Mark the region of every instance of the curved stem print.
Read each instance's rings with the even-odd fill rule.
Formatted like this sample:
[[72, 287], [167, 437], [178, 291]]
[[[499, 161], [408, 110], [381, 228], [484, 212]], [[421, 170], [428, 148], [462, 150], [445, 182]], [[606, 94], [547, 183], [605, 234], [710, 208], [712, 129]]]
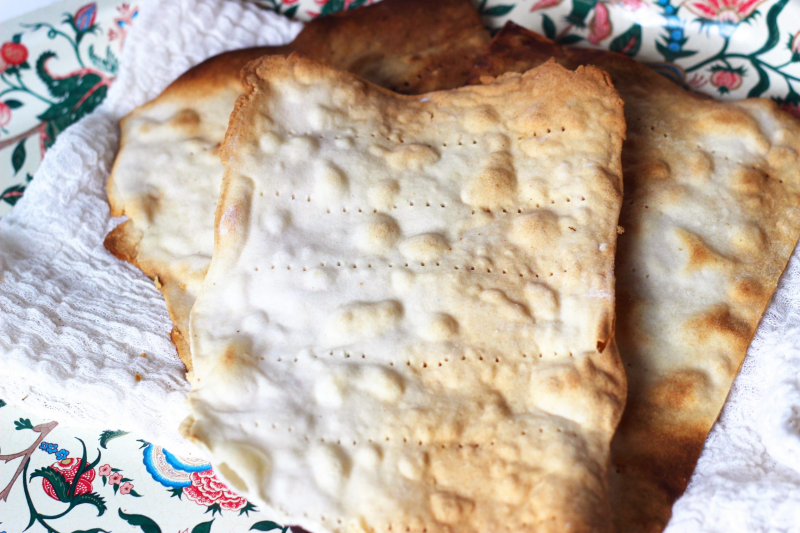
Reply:
[[65, 33], [58, 30], [50, 24], [46, 23], [37, 23], [35, 24], [21, 24], [22, 27], [27, 27], [31, 28], [35, 31], [43, 27], [48, 28], [48, 38], [54, 39], [58, 36], [65, 38], [70, 44], [74, 51], [77, 60], [81, 67], [85, 67], [79, 52], [78, 42]]
[[19, 85], [16, 85], [6, 77], [6, 73], [0, 74], [0, 79], [7, 84], [10, 88], [0, 92], [0, 96], [10, 92], [20, 91], [30, 95], [40, 100], [49, 105], [53, 105], [55, 102], [47, 98], [42, 96], [28, 88], [22, 80], [18, 71], [16, 74], [17, 81]]
[[[0, 460], [6, 463], [23, 456], [23, 460], [18, 467], [9, 483], [0, 494], [0, 501], [7, 501], [8, 496], [13, 486], [18, 478], [26, 469], [31, 456], [43, 440], [58, 424], [55, 421], [35, 426], [31, 428], [34, 432], [40, 433], [35, 442], [27, 449], [14, 454], [0, 455]], [[23, 479], [23, 486], [25, 484]]]
[[687, 74], [702, 68], [705, 66], [725, 57], [725, 53], [729, 45], [729, 38], [725, 38], [724, 43], [721, 49], [718, 53], [711, 57], [692, 66], [685, 69], [685, 71]]

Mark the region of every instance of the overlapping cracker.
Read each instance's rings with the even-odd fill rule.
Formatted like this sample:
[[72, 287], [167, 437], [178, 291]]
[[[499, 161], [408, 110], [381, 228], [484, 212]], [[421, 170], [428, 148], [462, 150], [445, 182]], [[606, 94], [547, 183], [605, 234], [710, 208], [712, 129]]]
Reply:
[[217, 469], [238, 491], [272, 507], [279, 518], [315, 531], [480, 532], [496, 531], [599, 532], [610, 528], [607, 479], [608, 446], [624, 404], [625, 380], [613, 340], [613, 263], [622, 190], [620, 152], [625, 129], [621, 101], [604, 73], [590, 66], [572, 73], [552, 62], [523, 75], [511, 74], [482, 85], [412, 97], [395, 94], [348, 74], [296, 56], [261, 58], [244, 68], [245, 93], [237, 102], [221, 153], [226, 169], [217, 217], [216, 243], [209, 273], [191, 315], [194, 380], [185, 435], [210, 451]]
[[562, 47], [515, 25], [508, 25], [495, 37], [488, 55], [476, 67], [475, 77], [529, 69], [553, 58], [566, 67], [593, 64], [607, 71], [624, 100], [629, 135], [622, 152], [625, 194], [620, 223], [626, 231], [620, 238], [617, 259], [617, 340], [628, 377], [628, 403], [612, 448], [612, 500], [618, 530], [626, 532], [662, 531], [670, 517], [672, 503], [684, 492], [707, 434], [719, 413], [764, 310], [795, 245], [800, 231], [800, 124], [767, 99], [720, 103], [687, 92], [647, 68], [625, 57], [605, 52]]
[[236, 98], [242, 90], [238, 72], [247, 62], [265, 54], [287, 54], [293, 51], [354, 73], [398, 92], [411, 94], [459, 86], [466, 83], [472, 60], [490, 40], [479, 16], [468, 0], [440, 0], [433, 5], [425, 0], [385, 0], [375, 5], [311, 21], [289, 46], [241, 50], [214, 57], [185, 73], [153, 101], [135, 110], [121, 122], [121, 145], [108, 186], [112, 217], [126, 215], [129, 219], [107, 235], [105, 245], [114, 255], [141, 268], [163, 292], [174, 326], [172, 337], [181, 358], [189, 371], [193, 368], [187, 342], [189, 313], [205, 276], [213, 246], [213, 215], [223, 171], [217, 154]]

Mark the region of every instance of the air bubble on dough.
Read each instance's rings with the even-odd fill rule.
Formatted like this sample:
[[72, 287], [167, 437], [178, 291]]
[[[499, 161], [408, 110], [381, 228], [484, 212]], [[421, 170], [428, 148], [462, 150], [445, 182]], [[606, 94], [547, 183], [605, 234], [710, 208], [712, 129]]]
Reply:
[[338, 309], [329, 317], [322, 334], [322, 342], [331, 346], [340, 346], [385, 333], [395, 328], [401, 321], [403, 314], [403, 308], [399, 302], [392, 300], [385, 300], [378, 302], [354, 302]]
[[439, 342], [447, 340], [457, 333], [458, 329], [458, 322], [451, 316], [444, 313], [436, 313], [431, 315], [429, 322], [422, 327], [419, 333], [423, 339], [433, 342]]
[[259, 139], [259, 148], [264, 152], [268, 154], [272, 154], [277, 152], [282, 142], [279, 136], [273, 132], [268, 131], [262, 134]]
[[362, 369], [358, 378], [358, 387], [380, 400], [389, 403], [397, 402], [402, 396], [404, 391], [402, 379], [397, 373], [387, 369], [375, 366], [368, 366]]
[[323, 160], [316, 169], [315, 175], [314, 192], [316, 196], [327, 201], [334, 201], [342, 199], [347, 192], [349, 187], [347, 177], [344, 172], [329, 162]]
[[400, 191], [400, 187], [397, 181], [393, 179], [384, 179], [379, 181], [368, 190], [368, 199], [369, 203], [373, 208], [387, 210], [391, 208], [396, 198]]
[[443, 235], [436, 233], [425, 233], [407, 238], [399, 244], [399, 249], [401, 253], [406, 259], [416, 261], [430, 261], [438, 258], [448, 251], [449, 247], [448, 241]]
[[417, 171], [421, 170], [427, 165], [438, 161], [440, 157], [439, 153], [431, 147], [424, 145], [415, 143], [407, 145], [385, 155], [388, 164], [391, 169], [396, 171], [405, 170], [413, 170]]
[[556, 293], [545, 284], [537, 282], [530, 282], [525, 284], [524, 288], [524, 292], [530, 308], [534, 317], [546, 320], [551, 320], [555, 319], [558, 313], [559, 306]]
[[383, 214], [378, 214], [367, 217], [365, 221], [356, 228], [355, 235], [356, 245], [361, 251], [372, 254], [380, 254], [389, 251], [400, 237], [400, 229], [396, 221], [391, 216]]
[[351, 468], [351, 461], [347, 454], [341, 446], [330, 444], [317, 444], [312, 447], [307, 456], [311, 471], [315, 481], [319, 488], [329, 494], [338, 496], [343, 483], [349, 477]]

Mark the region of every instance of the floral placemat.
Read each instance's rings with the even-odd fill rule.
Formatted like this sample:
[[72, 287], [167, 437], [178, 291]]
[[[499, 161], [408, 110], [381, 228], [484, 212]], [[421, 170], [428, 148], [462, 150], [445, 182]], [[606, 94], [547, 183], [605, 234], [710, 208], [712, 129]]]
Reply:
[[64, 129], [95, 109], [104, 99], [118, 69], [118, 57], [127, 33], [138, 12], [136, 5], [110, 0], [88, 3], [83, 0], [67, 0], [0, 25], [0, 138], [0, 216], [9, 211], [22, 195], [46, 151]]
[[[38, 419], [0, 400], [0, 533], [20, 533], [24, 531], [56, 533], [94, 533], [118, 531], [140, 531], [144, 533], [230, 533], [254, 530], [287, 533], [289, 528], [274, 522], [251, 503], [230, 491], [216, 477], [210, 465], [202, 460], [189, 460], [177, 457], [160, 447], [118, 430], [99, 431], [64, 427], [56, 421]], [[294, 533], [303, 531], [295, 526]]]

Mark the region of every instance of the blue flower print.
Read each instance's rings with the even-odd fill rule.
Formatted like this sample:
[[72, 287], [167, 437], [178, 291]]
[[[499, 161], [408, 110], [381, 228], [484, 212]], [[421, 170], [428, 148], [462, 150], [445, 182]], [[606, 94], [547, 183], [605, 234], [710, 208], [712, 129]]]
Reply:
[[48, 444], [47, 449], [47, 453], [52, 454], [57, 452], [58, 450], [58, 445], [54, 443], [50, 444]]
[[39, 449], [46, 451], [48, 450], [49, 444], [45, 442], [41, 442], [39, 446]]
[[56, 453], [56, 458], [60, 461], [61, 461], [67, 458], [69, 454], [68, 450], [64, 449], [62, 449]]

